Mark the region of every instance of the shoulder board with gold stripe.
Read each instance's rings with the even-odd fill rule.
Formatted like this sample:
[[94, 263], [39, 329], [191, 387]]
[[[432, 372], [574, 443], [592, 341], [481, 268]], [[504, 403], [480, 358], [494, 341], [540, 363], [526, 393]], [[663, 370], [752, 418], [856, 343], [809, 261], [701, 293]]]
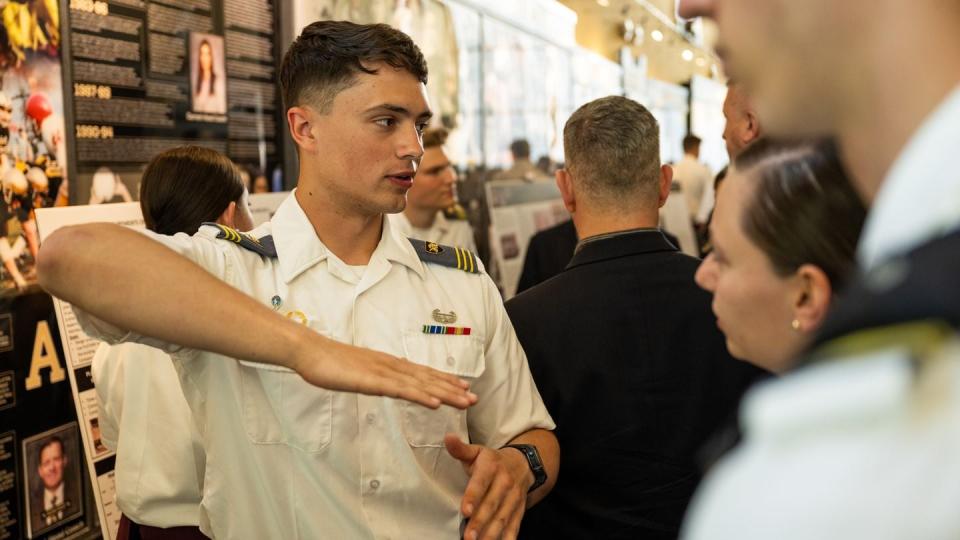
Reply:
[[458, 269], [470, 273], [479, 273], [479, 262], [474, 254], [468, 250], [460, 248], [443, 245], [433, 242], [410, 238], [408, 239], [414, 247], [419, 257], [422, 261]]
[[248, 234], [239, 232], [227, 226], [216, 223], [206, 222], [203, 226], [211, 226], [219, 229], [217, 236], [218, 239], [223, 239], [234, 243], [248, 250], [256, 253], [263, 257], [273, 258], [277, 258], [277, 251], [271, 235], [268, 235], [261, 238], [256, 238]]

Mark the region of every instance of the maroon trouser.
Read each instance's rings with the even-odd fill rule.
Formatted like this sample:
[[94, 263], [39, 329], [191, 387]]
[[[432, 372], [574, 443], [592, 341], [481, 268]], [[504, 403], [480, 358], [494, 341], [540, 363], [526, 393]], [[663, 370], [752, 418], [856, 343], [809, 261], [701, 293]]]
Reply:
[[182, 526], [167, 528], [161, 528], [137, 524], [122, 514], [118, 529], [117, 540], [207, 540], [207, 537], [201, 533], [199, 527]]

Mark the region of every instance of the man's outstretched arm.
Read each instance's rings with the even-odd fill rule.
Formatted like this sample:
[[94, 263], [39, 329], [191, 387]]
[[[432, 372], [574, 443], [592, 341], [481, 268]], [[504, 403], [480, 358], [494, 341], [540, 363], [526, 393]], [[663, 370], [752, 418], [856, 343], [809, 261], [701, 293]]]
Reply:
[[196, 264], [156, 241], [119, 225], [90, 224], [63, 228], [53, 233], [42, 245], [38, 259], [39, 282], [47, 291], [95, 317], [122, 329], [186, 347], [214, 352], [225, 356], [286, 367], [294, 370], [309, 383], [328, 389], [400, 398], [434, 408], [445, 404], [465, 409], [477, 400], [462, 379], [390, 355], [334, 341], [282, 316], [218, 279]]

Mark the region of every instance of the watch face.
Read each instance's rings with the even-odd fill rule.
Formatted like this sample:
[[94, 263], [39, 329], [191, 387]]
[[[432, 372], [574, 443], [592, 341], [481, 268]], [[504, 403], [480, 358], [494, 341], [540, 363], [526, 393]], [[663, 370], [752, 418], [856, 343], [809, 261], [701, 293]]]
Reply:
[[538, 468], [543, 467], [542, 461], [539, 455], [538, 451], [535, 446], [530, 445], [525, 448], [525, 453], [527, 454], [532, 466]]

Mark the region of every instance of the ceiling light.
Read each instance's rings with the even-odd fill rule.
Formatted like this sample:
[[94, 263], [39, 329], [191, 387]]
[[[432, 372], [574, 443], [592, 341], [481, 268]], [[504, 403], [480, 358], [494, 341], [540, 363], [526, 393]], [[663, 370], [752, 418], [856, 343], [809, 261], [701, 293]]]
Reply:
[[682, 58], [686, 61], [692, 61], [694, 57], [694, 53], [690, 50], [688, 49], [684, 49], [681, 54]]
[[609, 7], [609, 0], [596, 0], [597, 4], [601, 6], [602, 7]]
[[651, 38], [655, 41], [659, 42], [663, 41], [664, 37], [663, 33], [658, 29], [656, 29], [651, 32]]

